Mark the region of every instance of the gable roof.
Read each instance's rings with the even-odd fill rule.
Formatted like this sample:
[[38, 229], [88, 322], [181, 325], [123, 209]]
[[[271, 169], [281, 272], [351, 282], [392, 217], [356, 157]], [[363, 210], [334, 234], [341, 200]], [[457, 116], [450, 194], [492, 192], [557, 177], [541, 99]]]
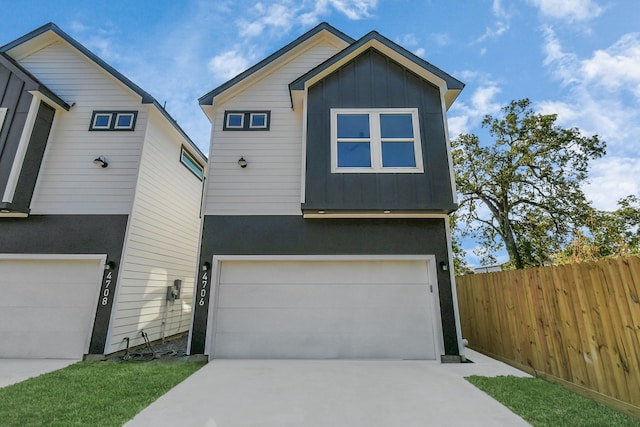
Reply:
[[318, 25], [293, 41], [235, 77], [219, 86], [198, 99], [200, 105], [212, 105], [214, 97], [223, 92], [249, 77], [283, 56], [295, 48], [323, 31], [326, 31], [331, 34], [349, 44], [354, 43], [353, 39], [325, 22], [323, 22]]
[[440, 80], [446, 85], [445, 100], [448, 109], [464, 87], [463, 83], [447, 73], [376, 32], [372, 31], [340, 52], [292, 82], [289, 86], [293, 100], [295, 91], [302, 91], [311, 84], [316, 82], [355, 57], [364, 51], [372, 47], [395, 60], [407, 68], [429, 81]]
[[46, 86], [43, 84], [34, 76], [8, 55], [3, 52], [0, 52], [0, 64], [9, 69], [12, 73], [17, 75], [27, 83], [26, 90], [31, 91], [37, 91], [60, 107], [68, 111], [70, 109], [70, 105], [62, 99]]
[[64, 40], [97, 65], [112, 76], [141, 97], [141, 104], [151, 104], [158, 109], [158, 110], [199, 155], [206, 159], [206, 157], [197, 146], [164, 108], [156, 99], [88, 49], [76, 40], [62, 30], [55, 24], [50, 22], [11, 42], [1, 47], [0, 52], [13, 56], [12, 53], [17, 53], [23, 50], [27, 50], [33, 45], [34, 47], [39, 44], [40, 38], [44, 38], [52, 34]]

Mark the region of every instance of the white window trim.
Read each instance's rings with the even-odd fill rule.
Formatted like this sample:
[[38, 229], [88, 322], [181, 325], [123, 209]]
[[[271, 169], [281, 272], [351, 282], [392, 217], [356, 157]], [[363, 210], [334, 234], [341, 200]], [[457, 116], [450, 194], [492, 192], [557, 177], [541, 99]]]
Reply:
[[[94, 116], [93, 122], [91, 128], [100, 130], [104, 129], [108, 130], [111, 126], [111, 122], [114, 116], [110, 113], [96, 113]], [[103, 126], [97, 125], [97, 121], [99, 117], [103, 117], [101, 116], [106, 116], [108, 117], [108, 121], [107, 125]]]
[[[244, 127], [244, 113], [227, 113], [226, 124], [225, 128], [232, 129], [243, 129]], [[241, 120], [240, 125], [236, 126], [232, 125], [230, 125], [230, 118], [233, 116], [240, 116]]]
[[[114, 129], [133, 129], [133, 128], [135, 121], [135, 117], [134, 113], [117, 113], [115, 118]], [[118, 124], [119, 118], [124, 116], [129, 116], [130, 118], [130, 122], [128, 126], [119, 126]]]
[[[252, 129], [267, 129], [268, 125], [268, 117], [267, 113], [250, 113], [249, 128]], [[254, 116], [263, 116], [264, 120], [264, 125], [260, 126], [254, 126], [253, 124], [253, 120]]]
[[[373, 109], [331, 109], [331, 173], [424, 173], [418, 111], [417, 108], [377, 108]], [[340, 114], [368, 114], [370, 118], [370, 137], [371, 167], [338, 167], [337, 132], [337, 116]], [[380, 114], [411, 114], [413, 123], [415, 167], [382, 167], [382, 139], [380, 133]]]
[[1, 132], [4, 122], [8, 109], [9, 108], [4, 107], [2, 108], [0, 108], [0, 130]]

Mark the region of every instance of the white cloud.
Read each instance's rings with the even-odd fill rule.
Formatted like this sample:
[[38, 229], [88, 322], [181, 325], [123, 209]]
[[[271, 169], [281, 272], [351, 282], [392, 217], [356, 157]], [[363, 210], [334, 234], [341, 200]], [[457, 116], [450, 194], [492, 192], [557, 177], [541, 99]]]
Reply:
[[539, 9], [542, 15], [552, 18], [570, 22], [583, 21], [587, 21], [600, 15], [605, 10], [593, 0], [531, 0], [529, 2]]
[[426, 54], [426, 50], [423, 48], [417, 48], [413, 53], [417, 56], [422, 57]]
[[[377, 0], [316, 0], [311, 2], [307, 1], [303, 2], [303, 8], [304, 12], [300, 13], [299, 18], [301, 24], [306, 26], [315, 24], [324, 16], [328, 15], [334, 9], [343, 14], [349, 19], [354, 20], [364, 19], [370, 17], [377, 6]], [[309, 2], [314, 5], [311, 10], [307, 10]]]
[[582, 59], [575, 53], [565, 51], [552, 29], [548, 27], [543, 29], [545, 36], [545, 44], [543, 48], [546, 55], [544, 63], [554, 77], [561, 81], [568, 89], [564, 98], [559, 100], [546, 100], [538, 103], [538, 109], [543, 113], [558, 113], [558, 125], [565, 127], [577, 127], [587, 135], [598, 134], [607, 144], [607, 156], [594, 161], [590, 172], [591, 182], [583, 188], [597, 209], [615, 209], [617, 200], [629, 194], [637, 194], [640, 190], [640, 161], [636, 160], [638, 137], [640, 133], [640, 49], [640, 35], [636, 33], [626, 34], [611, 46], [594, 51], [588, 58]]
[[493, 26], [486, 27], [485, 31], [482, 35], [472, 42], [472, 44], [480, 43], [488, 39], [499, 37], [508, 31], [510, 27], [511, 14], [503, 8], [501, 0], [493, 0], [492, 7], [492, 13], [497, 19]]
[[254, 18], [250, 20], [244, 19], [240, 19], [237, 24], [240, 36], [250, 38], [254, 38], [260, 36], [266, 30], [285, 32], [289, 31], [295, 21], [294, 20], [296, 9], [287, 4], [270, 4], [266, 6], [261, 3], [257, 3], [250, 11], [250, 15]]
[[433, 33], [428, 37], [437, 45], [443, 47], [448, 45], [451, 43], [451, 39], [449, 35], [446, 33]]
[[249, 66], [249, 61], [240, 53], [235, 50], [231, 50], [215, 56], [208, 62], [208, 69], [214, 74], [217, 79], [229, 79], [246, 70]]
[[469, 133], [471, 129], [476, 128], [480, 123], [486, 114], [495, 114], [500, 110], [501, 104], [496, 99], [501, 90], [497, 82], [491, 79], [489, 76], [470, 71], [461, 72], [461, 78], [469, 82], [476, 82], [477, 88], [471, 95], [469, 101], [458, 100], [451, 109], [448, 114], [448, 121], [450, 136], [452, 139], [462, 133]]

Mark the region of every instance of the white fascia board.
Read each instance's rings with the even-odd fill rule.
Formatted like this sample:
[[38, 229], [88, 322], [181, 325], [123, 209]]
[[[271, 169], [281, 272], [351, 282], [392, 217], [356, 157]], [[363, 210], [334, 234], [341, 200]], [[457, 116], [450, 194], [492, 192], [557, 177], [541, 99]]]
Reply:
[[22, 132], [12, 166], [7, 182], [4, 193], [1, 201], [11, 203], [13, 199], [24, 160], [35, 122], [40, 103], [40, 99], [37, 94], [33, 94], [30, 106]]

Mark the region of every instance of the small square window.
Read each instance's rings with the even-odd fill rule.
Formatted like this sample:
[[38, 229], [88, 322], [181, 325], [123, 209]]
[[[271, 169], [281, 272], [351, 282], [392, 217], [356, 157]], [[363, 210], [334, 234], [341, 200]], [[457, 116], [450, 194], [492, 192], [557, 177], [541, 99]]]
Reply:
[[244, 114], [242, 113], [230, 113], [227, 115], [226, 126], [228, 128], [243, 128], [244, 122]]
[[112, 114], [108, 113], [110, 114], [95, 114], [93, 124], [92, 128], [96, 129], [109, 129], [111, 124]]
[[256, 129], [257, 128], [261, 128], [263, 129], [267, 127], [267, 114], [265, 113], [251, 113], [250, 116], [250, 128]]
[[135, 117], [133, 113], [117, 113], [116, 118], [115, 129], [131, 129], [133, 126]]
[[94, 111], [92, 117], [89, 129], [91, 131], [134, 131], [137, 115], [137, 111]]

